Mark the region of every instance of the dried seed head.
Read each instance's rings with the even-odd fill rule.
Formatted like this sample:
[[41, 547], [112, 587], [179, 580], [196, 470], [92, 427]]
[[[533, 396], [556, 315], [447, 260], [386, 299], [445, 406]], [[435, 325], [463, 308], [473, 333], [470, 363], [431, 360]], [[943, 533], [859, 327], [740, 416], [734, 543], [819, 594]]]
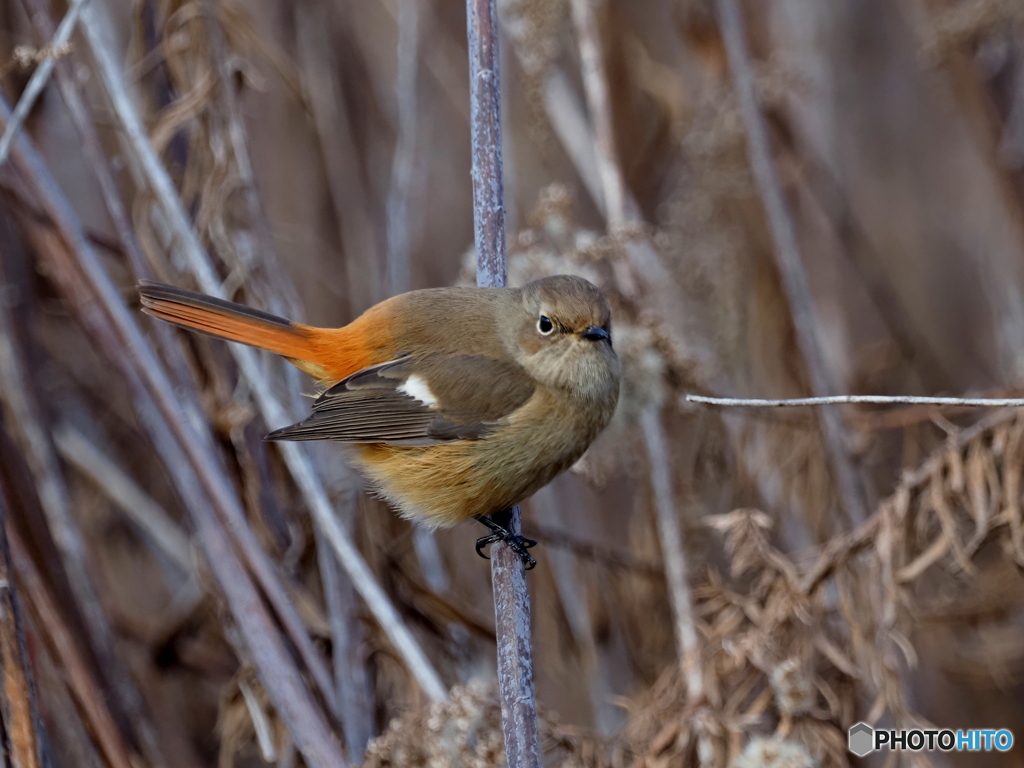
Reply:
[[806, 713], [813, 707], [815, 699], [813, 686], [798, 658], [789, 658], [772, 669], [770, 679], [775, 695], [778, 710], [784, 714], [795, 715]]
[[733, 763], [734, 768], [818, 768], [818, 764], [801, 745], [778, 737], [765, 738], [758, 737], [751, 740]]
[[445, 768], [456, 765], [468, 768], [496, 768], [504, 764], [505, 760], [499, 708], [491, 686], [476, 679], [464, 687], [453, 688], [447, 701], [433, 703], [427, 708], [393, 720], [385, 733], [369, 744], [364, 768]]

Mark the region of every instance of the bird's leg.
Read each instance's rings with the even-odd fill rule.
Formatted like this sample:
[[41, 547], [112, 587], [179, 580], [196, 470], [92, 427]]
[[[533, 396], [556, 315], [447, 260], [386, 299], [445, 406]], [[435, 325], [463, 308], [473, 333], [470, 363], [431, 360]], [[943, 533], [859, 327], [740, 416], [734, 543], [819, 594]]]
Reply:
[[477, 554], [486, 559], [490, 559], [482, 550], [489, 545], [498, 542], [505, 542], [514, 550], [524, 564], [526, 570], [532, 570], [537, 563], [527, 550], [535, 546], [537, 542], [512, 532], [509, 527], [511, 522], [511, 509], [505, 509], [488, 516], [480, 515], [475, 518], [487, 527], [491, 533], [478, 539], [476, 543]]

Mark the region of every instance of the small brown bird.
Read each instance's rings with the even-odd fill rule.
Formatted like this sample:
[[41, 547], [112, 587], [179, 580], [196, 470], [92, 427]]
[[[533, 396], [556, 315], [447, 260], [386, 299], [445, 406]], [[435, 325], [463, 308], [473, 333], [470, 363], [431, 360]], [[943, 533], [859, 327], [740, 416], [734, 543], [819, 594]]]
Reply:
[[355, 462], [402, 515], [433, 527], [447, 527], [474, 516], [493, 531], [478, 541], [477, 550], [499, 539], [512, 543], [529, 568], [535, 563], [525, 549], [536, 543], [508, 531], [500, 514], [536, 491], [574, 463], [611, 419], [618, 399], [621, 366], [612, 347], [609, 304], [603, 294], [587, 280], [570, 276], [553, 276], [516, 288], [447, 288], [412, 291], [381, 302], [343, 328], [325, 329], [298, 324], [263, 312], [182, 289], [146, 282], [138, 286], [145, 313], [186, 328], [278, 353], [328, 388], [314, 401], [312, 415], [300, 423], [270, 433], [268, 440], [334, 440], [354, 445]]

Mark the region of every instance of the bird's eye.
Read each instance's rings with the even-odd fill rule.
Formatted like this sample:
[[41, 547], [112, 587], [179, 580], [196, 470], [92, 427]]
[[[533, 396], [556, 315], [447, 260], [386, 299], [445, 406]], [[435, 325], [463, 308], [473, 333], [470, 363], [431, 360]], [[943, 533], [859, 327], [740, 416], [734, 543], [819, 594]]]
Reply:
[[551, 320], [547, 317], [542, 315], [539, 319], [537, 325], [538, 332], [544, 335], [550, 335], [554, 329], [554, 326]]

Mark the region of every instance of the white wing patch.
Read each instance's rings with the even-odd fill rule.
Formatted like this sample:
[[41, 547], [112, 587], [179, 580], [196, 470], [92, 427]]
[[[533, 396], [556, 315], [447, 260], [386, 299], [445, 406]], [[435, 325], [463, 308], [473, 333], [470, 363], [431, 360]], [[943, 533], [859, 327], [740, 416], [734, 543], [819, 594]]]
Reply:
[[436, 399], [426, 382], [422, 377], [414, 374], [408, 377], [398, 390], [412, 397], [430, 407], [438, 405]]

